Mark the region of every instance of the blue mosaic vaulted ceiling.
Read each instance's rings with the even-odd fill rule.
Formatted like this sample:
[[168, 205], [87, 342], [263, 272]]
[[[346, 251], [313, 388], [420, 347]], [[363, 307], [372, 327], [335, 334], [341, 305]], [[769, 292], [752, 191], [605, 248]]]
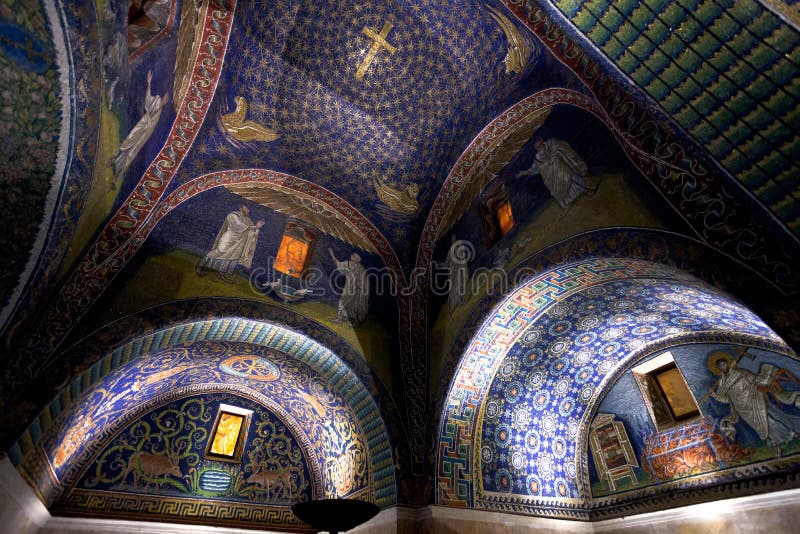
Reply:
[[588, 424], [586, 418], [610, 382], [638, 358], [691, 339], [752, 344], [791, 354], [781, 339], [754, 314], [723, 293], [684, 274], [652, 263], [619, 259], [590, 258], [538, 274], [514, 290], [489, 313], [465, 351], [445, 402], [438, 446], [438, 503], [448, 505], [507, 510], [517, 513], [546, 510], [547, 515], [571, 518], [591, 516], [597, 509], [587, 490], [585, 453]]
[[[328, 188], [349, 201], [376, 223], [394, 245], [408, 237], [409, 223], [422, 216], [458, 155], [486, 123], [519, 98], [520, 79], [530, 73], [542, 51], [531, 45], [529, 62], [523, 72], [507, 71], [504, 60], [509, 45], [502, 27], [492, 16], [503, 7], [474, 1], [360, 2], [339, 0], [323, 3], [309, 1], [241, 2], [237, 8], [223, 74], [206, 122], [182, 170], [183, 180], [214, 170], [255, 167], [280, 170]], [[280, 136], [272, 142], [234, 143], [225, 135], [220, 116], [234, 111], [236, 97], [243, 97], [248, 106], [247, 118], [274, 130]], [[379, 200], [373, 184], [379, 180], [398, 190], [416, 185], [420, 209], [403, 213], [393, 212]], [[370, 30], [384, 34], [393, 51], [381, 48], [359, 78], [359, 66], [374, 41], [367, 34]]]
[[[25, 212], [0, 239], [12, 253], [0, 278], [0, 304], [12, 297], [0, 316], [0, 441], [10, 445], [7, 455], [51, 506], [81, 514], [126, 514], [146, 502], [186, 499], [174, 519], [209, 495], [191, 491], [209, 469], [218, 478], [255, 475], [255, 455], [232, 470], [196, 461], [206, 441], [195, 440], [164, 488], [137, 477], [130, 468], [146, 454], [172, 459], [154, 432], [142, 441], [134, 433], [167, 415], [203, 405], [192, 427], [207, 434], [215, 407], [240, 400], [291, 443], [293, 479], [282, 486], [299, 498], [364, 495], [386, 506], [439, 504], [499, 510], [536, 514], [578, 517], [567, 500], [586, 497], [584, 430], [610, 376], [660, 342], [749, 343], [790, 354], [777, 335], [800, 347], [800, 185], [798, 169], [798, 26], [759, 1], [361, 0], [151, 0], [159, 30], [132, 48], [128, 1], [37, 0], [39, 8], [64, 12], [23, 20], [37, 9], [18, 0], [0, 8], [0, 88], [43, 101], [28, 109], [24, 98], [5, 121], [27, 134], [33, 161], [7, 157], [9, 166], [29, 169], [37, 203], [59, 193], [43, 210], [0, 189], [0, 203]], [[587, 187], [565, 204], [538, 168], [542, 141], [558, 139], [586, 166], [585, 175], [560, 178]], [[43, 86], [20, 92], [20, 80], [37, 79], [9, 55], [9, 36], [23, 35], [11, 22], [42, 39], [50, 59]], [[273, 268], [295, 223], [308, 233], [307, 277]], [[497, 241], [487, 240], [487, 209], [506, 193], [515, 224]], [[369, 272], [391, 275], [358, 287], [358, 307], [340, 285], [357, 272], [353, 259]], [[248, 241], [228, 256], [217, 250], [238, 218], [246, 222]], [[251, 506], [251, 497], [274, 497], [245, 484], [225, 509]], [[458, 239], [474, 245], [466, 262], [452, 261]], [[260, 501], [248, 517], [254, 525], [271, 512]], [[126, 451], [120, 465], [97, 476], [117, 450]], [[467, 295], [452, 292], [461, 276], [474, 282]], [[294, 525], [281, 496], [279, 528]], [[479, 288], [487, 271], [509, 275]], [[134, 495], [121, 510], [112, 492]], [[433, 283], [449, 268], [449, 289]], [[62, 139], [48, 137], [61, 121]], [[19, 140], [5, 134], [6, 150]]]

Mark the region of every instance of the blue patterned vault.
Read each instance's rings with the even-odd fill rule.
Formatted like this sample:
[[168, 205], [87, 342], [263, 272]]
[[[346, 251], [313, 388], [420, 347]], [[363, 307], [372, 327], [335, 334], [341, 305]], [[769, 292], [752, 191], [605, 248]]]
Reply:
[[[387, 509], [407, 506], [419, 520], [433, 505], [588, 521], [800, 487], [800, 367], [800, 23], [796, 0], [387, 0], [5, 0], [0, 8], [0, 467], [9, 462], [53, 515], [307, 531], [289, 512], [291, 502], [331, 497], [362, 498], [378, 504], [402, 531], [409, 516]], [[229, 459], [206, 451], [222, 405], [250, 414], [246, 435]], [[649, 384], [669, 353], [671, 381], [697, 404], [681, 421], [669, 419]]]
[[[380, 412], [359, 378], [328, 349], [300, 334], [275, 325], [237, 318], [190, 323], [162, 330], [112, 351], [59, 396], [15, 448], [19, 454], [28, 451], [23, 464], [31, 479], [43, 476], [42, 468], [54, 472], [57, 482], [44, 490], [56, 509], [98, 512], [119, 508], [118, 497], [125, 494], [126, 513], [135, 518], [145, 502], [157, 517], [235, 518], [239, 525], [250, 525], [269, 519], [276, 526], [296, 527], [296, 520], [287, 506], [301, 498], [345, 497], [370, 499], [386, 505], [395, 501], [395, 472], [390, 468], [393, 448]], [[236, 404], [237, 400], [255, 413], [241, 463], [235, 471], [206, 466], [199, 451], [204, 450], [219, 403]], [[212, 495], [201, 487], [201, 478], [229, 479], [236, 492]], [[159, 476], [141, 476], [142, 455], [163, 468]], [[208, 509], [195, 510], [187, 496], [215, 501]], [[28, 445], [33, 438], [42, 443], [43, 459]], [[179, 422], [187, 431], [171, 439], [171, 427]], [[272, 485], [282, 489], [280, 495], [269, 492]], [[276, 431], [284, 438], [268, 440]], [[260, 480], [268, 473], [277, 480]], [[281, 454], [292, 460], [280, 463]], [[263, 448], [271, 442], [275, 450]]]
[[[647, 262], [618, 259], [588, 259], [538, 275], [511, 293], [487, 318], [464, 355], [450, 389], [439, 438], [440, 502], [450, 504], [461, 501], [478, 508], [585, 518], [592, 501], [589, 489], [587, 451], [589, 416], [621, 370], [650, 353], [691, 340], [724, 341], [771, 348], [786, 353], [792, 352], [757, 316], [729, 297], [686, 274]], [[448, 492], [449, 483], [456, 491]]]

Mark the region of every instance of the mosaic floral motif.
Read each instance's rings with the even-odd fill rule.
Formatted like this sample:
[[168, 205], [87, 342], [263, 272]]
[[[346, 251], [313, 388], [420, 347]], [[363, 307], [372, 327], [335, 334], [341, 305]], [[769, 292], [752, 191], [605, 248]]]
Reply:
[[[726, 295], [692, 277], [666, 266], [628, 258], [591, 257], [544, 271], [492, 305], [477, 309], [486, 319], [469, 342], [444, 403], [439, 438], [437, 502], [447, 505], [502, 510], [569, 518], [604, 517], [611, 510], [591, 501], [585, 470], [578, 456], [576, 444], [586, 442], [581, 418], [603, 393], [604, 379], [640, 351], [678, 344], [687, 339], [700, 339], [747, 344], [781, 352], [789, 349], [759, 318]], [[484, 491], [484, 487], [500, 489], [484, 469], [482, 458], [514, 475], [510, 457], [495, 443], [491, 430], [505, 424], [512, 434], [507, 434], [525, 449], [528, 461], [523, 475], [516, 478], [512, 495], [499, 491]], [[570, 341], [590, 331], [598, 335], [583, 339], [585, 347], [575, 343], [567, 353], [551, 356], [546, 350], [556, 340], [547, 330], [566, 317], [575, 327], [570, 332]], [[525, 398], [509, 407], [501, 395], [510, 379], [503, 379], [498, 370], [507, 362], [516, 362], [525, 388]], [[597, 354], [597, 349], [610, 345], [598, 334], [605, 328], [623, 328], [629, 333], [612, 341], [620, 345], [607, 355]], [[662, 333], [635, 336], [630, 332], [644, 317]], [[589, 328], [580, 328], [581, 313], [577, 311], [580, 304], [602, 320]], [[520, 406], [529, 408], [531, 418], [524, 432], [514, 426]], [[551, 376], [550, 367], [560, 370], [559, 358], [568, 358], [568, 369], [561, 375]], [[621, 297], [635, 302], [622, 313], [612, 304]], [[571, 384], [563, 396], [555, 394], [555, 384], [566, 378]], [[674, 325], [671, 318], [688, 317], [698, 320], [698, 324]], [[682, 295], [689, 297], [681, 308], [670, 301]], [[538, 331], [535, 346], [526, 341], [534, 330]], [[629, 345], [630, 338], [646, 341], [644, 345]], [[730, 326], [732, 321], [747, 323], [744, 328]], [[575, 501], [570, 495], [590, 500]]]
[[[44, 440], [44, 445], [59, 479], [67, 483], [82, 470], [82, 464], [98, 454], [85, 446], [91, 442], [94, 449], [113, 436], [116, 428], [132, 415], [161, 397], [192, 391], [192, 384], [201, 384], [206, 388], [232, 387], [248, 392], [271, 410], [280, 412], [283, 422], [301, 442], [322, 485], [319, 491], [322, 495], [343, 496], [369, 488], [372, 479], [366, 437], [354, 412], [330, 384], [307, 365], [282, 352], [246, 343], [214, 342], [201, 342], [176, 346], [136, 360], [112, 373], [103, 381], [85, 392], [81, 401], [55, 433]], [[271, 381], [258, 380], [225, 371], [225, 362], [242, 356], [248, 361], [268, 360], [267, 370], [274, 366], [280, 379]], [[140, 444], [121, 447], [132, 452], [142, 452]], [[250, 456], [250, 462], [258, 466], [267, 459]], [[188, 445], [180, 445], [180, 450], [171, 454], [187, 453]], [[146, 453], [154, 454], [151, 443]], [[164, 448], [158, 448], [159, 453], [168, 454]], [[245, 475], [253, 471], [245, 469]]]
[[[528, 361], [533, 351], [524, 343], [517, 343], [510, 349], [501, 368], [514, 364], [527, 367], [525, 373], [507, 377], [501, 372], [495, 376], [487, 393], [487, 402], [495, 402], [498, 407], [493, 416], [486, 414], [481, 430], [483, 446], [493, 442], [498, 448], [513, 443], [522, 443], [533, 429], [542, 437], [537, 454], [528, 456], [528, 469], [515, 468], [511, 455], [498, 454], [482, 465], [484, 492], [507, 491], [506, 486], [498, 486], [488, 474], [503, 470], [510, 472], [515, 493], [526, 494], [526, 478], [535, 474], [540, 482], [539, 495], [546, 497], [578, 497], [576, 473], [568, 474], [567, 463], [578, 454], [575, 439], [564, 440], [562, 436], [570, 423], [580, 421], [587, 406], [608, 374], [632, 353], [626, 342], [635, 335], [649, 343], [670, 336], [672, 326], [679, 328], [676, 333], [710, 329], [734, 330], [729, 324], [733, 320], [748, 326], [760, 322], [757, 317], [739, 307], [720, 303], [718, 297], [703, 290], [654, 279], [641, 279], [608, 283], [569, 297], [550, 309], [537, 320], [535, 328], [543, 333], [537, 345], [548, 348], [533, 362]], [[589, 310], [593, 313], [591, 322], [579, 321], [575, 325], [564, 317], [580, 317], [580, 310]], [[527, 424], [519, 426], [517, 412], [524, 405], [533, 416]], [[509, 387], [513, 391], [519, 380], [537, 386], [519, 391], [516, 396], [509, 398]], [[587, 366], [579, 349], [585, 348], [593, 354], [594, 366]], [[650, 318], [649, 329], [643, 331], [638, 325], [645, 314]], [[504, 440], [497, 438], [501, 428]], [[670, 305], [680, 301], [681, 307]]]
[[[276, 415], [250, 400], [228, 394], [208, 394], [174, 401], [145, 415], [122, 431], [98, 457], [76, 487], [87, 489], [209, 498], [220, 498], [277, 505], [310, 500], [312, 487], [309, 469], [298, 440]], [[215, 415], [220, 402], [253, 411], [247, 445], [241, 462], [234, 464], [206, 459], [205, 452], [213, 427]], [[211, 477], [226, 481], [215, 491], [206, 481]]]
[[61, 120], [60, 87], [52, 40], [42, 6], [37, 2], [14, 1], [4, 2], [0, 9], [0, 94], [2, 105], [0, 116], [0, 136], [4, 141], [0, 146], [0, 195], [6, 208], [0, 218], [0, 245], [7, 259], [0, 270], [0, 309], [6, 304], [28, 260], [39, 225], [44, 216], [45, 203], [55, 166]]

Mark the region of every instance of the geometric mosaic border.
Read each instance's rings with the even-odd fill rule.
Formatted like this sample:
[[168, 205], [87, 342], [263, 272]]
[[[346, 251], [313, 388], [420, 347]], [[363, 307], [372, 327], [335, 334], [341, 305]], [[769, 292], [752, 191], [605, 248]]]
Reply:
[[[437, 449], [437, 481], [436, 502], [450, 506], [473, 507], [473, 476], [474, 468], [473, 449], [476, 436], [476, 420], [488, 387], [506, 353], [529, 324], [541, 313], [560, 299], [594, 285], [619, 280], [634, 278], [656, 278], [687, 283], [692, 286], [700, 284], [714, 293], [720, 293], [695, 278], [668, 266], [626, 258], [592, 258], [550, 270], [533, 278], [514, 291], [493, 309], [465, 351], [450, 387], [440, 421]], [[570, 505], [560, 499], [558, 507], [568, 517], [585, 517], [585, 507], [577, 502]], [[765, 344], [785, 347], [780, 339], [764, 325]], [[549, 499], [539, 501], [542, 508], [535, 511], [541, 515], [563, 515], [557, 510], [549, 511]], [[499, 502], [492, 507], [506, 508]], [[573, 513], [563, 508], [573, 508]]]
[[53, 515], [79, 515], [84, 517], [88, 514], [99, 517], [111, 517], [115, 519], [154, 520], [208, 524], [228, 527], [275, 528], [292, 532], [314, 532], [295, 516], [289, 507], [255, 505], [197, 498], [187, 499], [146, 495], [138, 495], [90, 490], [75, 489], [64, 504], [53, 509]]
[[181, 344], [203, 341], [229, 341], [250, 343], [275, 349], [294, 357], [318, 372], [347, 403], [353, 410], [366, 436], [370, 459], [374, 470], [374, 486], [376, 502], [383, 507], [394, 504], [398, 498], [391, 442], [385, 424], [375, 401], [355, 374], [331, 351], [304, 335], [281, 326], [239, 318], [219, 318], [187, 323], [167, 328], [142, 337], [114, 350], [73, 380], [41, 413], [9, 451], [11, 461], [18, 465], [35, 447], [42, 437], [45, 429], [49, 428], [82, 392], [116, 369], [141, 356]]

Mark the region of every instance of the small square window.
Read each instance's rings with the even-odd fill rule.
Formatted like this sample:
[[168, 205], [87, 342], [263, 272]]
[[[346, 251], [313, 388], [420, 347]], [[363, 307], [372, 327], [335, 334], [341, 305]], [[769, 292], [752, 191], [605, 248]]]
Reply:
[[511, 209], [510, 202], [507, 200], [503, 202], [497, 210], [497, 216], [502, 235], [506, 235], [513, 227], [514, 223], [513, 215]]
[[278, 250], [274, 265], [275, 270], [285, 274], [299, 279], [306, 267], [314, 237], [303, 228], [295, 224], [288, 223]]
[[491, 247], [493, 245], [513, 228], [514, 222], [512, 210], [508, 195], [502, 182], [496, 181], [488, 186], [486, 190], [482, 195], [481, 201], [479, 207], [484, 234], [484, 240], [487, 247]]
[[252, 411], [224, 404], [221, 404], [219, 408], [213, 429], [207, 446], [206, 457], [212, 459], [235, 462], [241, 461], [244, 443], [249, 427]]
[[646, 404], [656, 427], [659, 432], [696, 419], [701, 416], [700, 408], [682, 373], [676, 364], [671, 354], [667, 352], [631, 370], [637, 381]]

